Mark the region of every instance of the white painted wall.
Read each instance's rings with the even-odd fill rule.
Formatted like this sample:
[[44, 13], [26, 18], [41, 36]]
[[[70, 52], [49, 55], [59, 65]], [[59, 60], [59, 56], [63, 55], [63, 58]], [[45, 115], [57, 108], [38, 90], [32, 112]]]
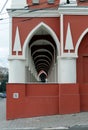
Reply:
[[55, 74], [56, 78], [55, 82], [56, 81], [57, 84], [58, 82], [58, 66], [59, 68], [57, 59], [56, 57], [55, 69], [56, 75]]
[[69, 0], [70, 2], [68, 5], [66, 2], [67, 0], [60, 0], [60, 5], [65, 6], [77, 6], [77, 0]]
[[76, 83], [76, 58], [64, 57], [66, 58], [58, 58], [58, 83]]
[[9, 83], [25, 83], [25, 60], [10, 60], [9, 63]]
[[25, 8], [23, 7], [27, 6], [26, 0], [11, 0], [11, 8], [17, 8], [15, 9], [20, 8]]
[[48, 79], [46, 80], [50, 83], [55, 83], [56, 81], [56, 64], [52, 63], [51, 67], [48, 74]]

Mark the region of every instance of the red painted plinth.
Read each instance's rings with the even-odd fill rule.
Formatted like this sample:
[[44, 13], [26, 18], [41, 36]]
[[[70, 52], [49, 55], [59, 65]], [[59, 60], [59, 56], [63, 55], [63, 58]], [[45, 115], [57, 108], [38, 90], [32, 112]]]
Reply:
[[63, 84], [59, 85], [59, 114], [68, 114], [80, 112], [80, 101], [79, 88], [78, 84]]
[[88, 111], [88, 84], [81, 84], [80, 87], [80, 103], [81, 111]]
[[9, 119], [23, 118], [37, 116], [45, 116], [49, 115], [62, 114], [75, 113], [80, 112], [80, 103], [79, 88], [78, 84], [7, 84], [7, 102], [6, 107], [7, 105], [6, 112], [6, 118]]

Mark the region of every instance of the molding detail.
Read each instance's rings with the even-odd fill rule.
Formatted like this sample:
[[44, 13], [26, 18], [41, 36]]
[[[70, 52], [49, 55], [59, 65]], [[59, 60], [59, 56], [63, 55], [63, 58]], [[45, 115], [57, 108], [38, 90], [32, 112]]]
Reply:
[[24, 9], [13, 8], [15, 9], [7, 9], [7, 11], [10, 17], [59, 17], [60, 15], [59, 16], [59, 11], [57, 10], [41, 10], [37, 9], [39, 10], [33, 10], [35, 11], [27, 9], [23, 8]]
[[84, 6], [83, 7], [73, 6], [59, 6], [58, 11], [59, 11], [59, 15], [62, 14], [63, 14], [70, 15], [68, 14], [75, 15], [88, 15], [88, 8]]
[[22, 56], [18, 56], [20, 57], [16, 56], [10, 56], [9, 54], [8, 58], [9, 62], [11, 60], [27, 60]]

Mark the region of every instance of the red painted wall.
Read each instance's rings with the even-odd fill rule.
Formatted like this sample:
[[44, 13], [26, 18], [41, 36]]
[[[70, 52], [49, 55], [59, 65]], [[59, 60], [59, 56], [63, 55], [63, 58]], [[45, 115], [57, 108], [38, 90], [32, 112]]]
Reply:
[[87, 85], [88, 81], [88, 43], [87, 45], [88, 41], [88, 32], [83, 38], [80, 44], [78, 51], [77, 65], [77, 82], [82, 84], [86, 83]]
[[88, 4], [87, 0], [83, 1], [77, 0], [78, 7], [79, 6], [88, 6]]
[[[60, 42], [60, 17], [56, 18], [55, 18], [49, 17], [51, 18], [13, 18], [12, 21], [12, 29], [13, 27], [12, 34], [12, 48], [13, 48], [15, 37], [16, 29], [18, 25], [19, 29], [21, 42], [21, 46], [23, 47], [24, 42], [26, 39], [28, 35], [32, 30], [33, 29], [40, 23], [43, 22], [49, 26], [56, 34]], [[77, 42], [82, 33], [87, 29], [88, 25], [88, 17], [84, 15], [83, 16], [81, 15], [82, 16], [78, 15], [80, 16], [76, 15], [64, 15], [64, 31], [63, 29], [64, 33], [64, 45], [65, 47], [66, 35], [67, 31], [68, 23], [70, 23], [71, 31], [73, 40], [74, 48], [75, 48]], [[14, 56], [15, 54], [15, 52], [11, 52], [13, 53]], [[20, 54], [22, 54], [21, 51]]]
[[[6, 118], [8, 119], [12, 119], [25, 117], [42, 116], [52, 115], [59, 114], [64, 114], [80, 112], [80, 101], [79, 92], [79, 88], [78, 84], [7, 84], [7, 109], [5, 110], [7, 110], [6, 114], [7, 112]], [[19, 93], [19, 98], [15, 99], [14, 97], [13, 99], [13, 93]]]
[[88, 17], [84, 15], [79, 16], [81, 15], [64, 15], [64, 42], [65, 44], [67, 29], [68, 23], [70, 23], [71, 30], [73, 41], [74, 47], [75, 47], [78, 40], [82, 33], [87, 29], [88, 25]]
[[50, 4], [49, 5], [48, 0], [39, 0], [39, 4], [36, 5], [32, 3], [32, 0], [27, 0], [27, 2], [29, 6], [29, 8], [34, 9], [38, 9], [43, 8], [41, 9], [50, 8], [48, 9], [53, 8], [54, 8], [58, 7], [59, 3], [60, 0], [54, 0], [54, 3]]
[[[17, 25], [19, 29], [20, 38], [21, 42], [21, 46], [23, 47], [24, 42], [26, 39], [28, 35], [39, 23], [43, 22], [49, 26], [56, 34], [59, 40], [60, 40], [60, 18], [13, 18], [12, 21], [12, 29], [13, 27], [12, 34], [12, 49], [13, 49], [15, 37]], [[12, 52], [14, 56], [15, 53], [16, 52]]]
[[88, 84], [80, 84], [80, 90], [79, 88], [80, 92], [80, 107], [81, 111], [87, 111], [88, 113]]
[[68, 114], [80, 112], [80, 100], [79, 85], [77, 84], [62, 84], [60, 85], [59, 86], [59, 113], [62, 114]]

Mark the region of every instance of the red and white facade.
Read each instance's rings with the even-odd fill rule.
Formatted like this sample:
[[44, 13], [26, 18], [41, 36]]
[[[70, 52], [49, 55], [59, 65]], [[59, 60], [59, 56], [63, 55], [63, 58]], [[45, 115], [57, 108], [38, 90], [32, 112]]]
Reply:
[[7, 10], [9, 14], [10, 18], [10, 33], [9, 56], [9, 82], [7, 85], [7, 119], [11, 119], [25, 117], [39, 116], [43, 115], [62, 114], [66, 114], [75, 113], [83, 111], [88, 111], [88, 101], [87, 103], [88, 97], [88, 6], [88, 2], [86, 1], [74, 0], [70, 0], [69, 4], [66, 3], [66, 0], [20, 0], [11, 0], [11, 8]]

